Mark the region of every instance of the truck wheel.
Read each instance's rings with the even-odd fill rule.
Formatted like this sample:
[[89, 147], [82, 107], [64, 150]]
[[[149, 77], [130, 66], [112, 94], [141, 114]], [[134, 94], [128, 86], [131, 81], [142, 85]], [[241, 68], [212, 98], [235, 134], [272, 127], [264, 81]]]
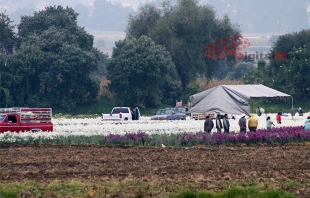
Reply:
[[125, 121], [128, 121], [128, 118], [124, 118]]
[[35, 133], [38, 132], [42, 132], [42, 130], [38, 128], [34, 129], [32, 129], [29, 131]]

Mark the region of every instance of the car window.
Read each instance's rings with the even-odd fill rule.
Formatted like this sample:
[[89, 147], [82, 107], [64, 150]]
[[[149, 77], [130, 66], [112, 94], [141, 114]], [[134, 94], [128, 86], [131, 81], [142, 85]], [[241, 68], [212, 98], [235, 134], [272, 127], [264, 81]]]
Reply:
[[170, 115], [172, 113], [172, 109], [159, 109], [156, 114], [157, 115]]
[[17, 119], [15, 115], [9, 115], [8, 118], [8, 122], [12, 121], [10, 122], [14, 123], [17, 123]]
[[159, 109], [156, 114], [157, 115], [163, 115], [167, 114], [165, 109]]
[[163, 110], [161, 109], [157, 111], [156, 115], [162, 115], [163, 114]]
[[165, 109], [165, 114], [169, 115], [170, 114], [172, 113], [172, 109]]
[[6, 115], [0, 115], [0, 121], [3, 121]]
[[184, 108], [176, 108], [175, 110], [176, 112], [185, 113], [186, 111], [186, 109]]
[[129, 113], [129, 112], [128, 108], [114, 108], [112, 112], [112, 114], [123, 113]]

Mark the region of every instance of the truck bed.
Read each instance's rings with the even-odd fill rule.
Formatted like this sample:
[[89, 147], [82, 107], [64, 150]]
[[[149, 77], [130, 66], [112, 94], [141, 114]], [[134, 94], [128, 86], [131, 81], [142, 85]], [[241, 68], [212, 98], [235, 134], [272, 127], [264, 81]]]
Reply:
[[102, 121], [110, 121], [108, 120], [113, 121], [122, 121], [123, 119], [119, 117], [119, 114], [102, 114]]

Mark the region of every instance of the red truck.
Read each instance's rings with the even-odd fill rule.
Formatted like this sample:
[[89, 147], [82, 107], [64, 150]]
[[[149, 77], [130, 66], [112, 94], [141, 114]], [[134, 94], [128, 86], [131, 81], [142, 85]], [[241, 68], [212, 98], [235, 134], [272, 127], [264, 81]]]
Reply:
[[0, 133], [8, 132], [8, 131], [12, 132], [39, 131], [53, 131], [52, 114], [52, 109], [50, 108], [34, 108], [18, 107], [14, 107], [12, 108], [0, 108]]

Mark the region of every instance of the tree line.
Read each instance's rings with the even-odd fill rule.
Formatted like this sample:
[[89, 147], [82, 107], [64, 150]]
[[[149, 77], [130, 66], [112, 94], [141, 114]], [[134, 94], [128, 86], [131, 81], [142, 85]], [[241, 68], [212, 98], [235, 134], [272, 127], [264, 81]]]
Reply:
[[[167, 93], [162, 95], [170, 95], [169, 99], [175, 100], [180, 99], [187, 101], [189, 95], [192, 94], [190, 84], [198, 78], [203, 77], [210, 78], [220, 65], [225, 65], [231, 68], [235, 62], [234, 57], [228, 57], [220, 62], [206, 57], [202, 52], [202, 48], [218, 39], [232, 35], [240, 35], [240, 31], [236, 25], [232, 24], [228, 16], [217, 17], [215, 11], [209, 6], [199, 5], [197, 0], [182, 0], [177, 4], [172, 5], [168, 2], [163, 2], [161, 9], [151, 3], [141, 7], [138, 13], [130, 15], [128, 25], [126, 31], [127, 35], [125, 41], [129, 42], [133, 41], [137, 42], [136, 47], [142, 46], [139, 43], [141, 37], [151, 39], [157, 45], [163, 46], [164, 50], [168, 52], [173, 64], [170, 70], [178, 75], [170, 75], [172, 78], [165, 82], [163, 87], [158, 89], [162, 91]], [[152, 97], [152, 99], [145, 100], [145, 103], [135, 100], [131, 101], [132, 104], [144, 106], [152, 106], [152, 104], [159, 104], [165, 101], [168, 97]], [[118, 86], [118, 82], [113, 80], [115, 76], [113, 71], [114, 66], [113, 60], [108, 68], [108, 79], [111, 79], [111, 87], [117, 96], [121, 93], [116, 90]], [[162, 80], [167, 80], [163, 75], [167, 74], [158, 69], [153, 72], [158, 72], [158, 76], [162, 75]], [[148, 69], [146, 62], [142, 60], [140, 64], [142, 68]], [[129, 70], [124, 69], [121, 74], [131, 75]], [[140, 50], [136, 50], [133, 56], [140, 56]], [[119, 55], [113, 52], [112, 59], [118, 58]], [[156, 88], [152, 94], [158, 96]], [[115, 47], [118, 48], [123, 48], [123, 44]], [[149, 84], [150, 87], [159, 81]], [[122, 62], [124, 68], [126, 61]], [[148, 90], [144, 89], [142, 90], [148, 93]], [[124, 102], [122, 99], [120, 102]]]
[[[256, 63], [252, 60], [236, 60], [236, 56], [229, 56], [229, 51], [235, 55], [244, 43], [241, 42], [241, 32], [238, 24], [233, 24], [227, 15], [217, 16], [213, 8], [207, 5], [200, 5], [198, 1], [192, 0], [181, 0], [174, 4], [165, 1], [160, 8], [152, 4], [148, 4], [140, 8], [138, 13], [130, 15], [126, 33], [126, 38], [122, 41], [118, 42], [113, 52], [112, 60], [108, 66], [108, 77], [111, 81], [110, 86], [121, 104], [128, 103], [143, 106], [152, 106], [152, 104], [172, 103], [177, 99], [188, 100], [189, 96], [201, 91], [195, 82], [198, 78], [206, 79], [206, 84], [211, 78], [224, 79], [242, 79], [245, 84], [255, 84], [260, 83], [291, 95], [297, 100], [305, 100], [310, 98], [310, 83], [309, 79], [310, 75], [309, 52], [310, 30], [304, 30], [285, 35], [279, 36], [270, 52], [271, 56], [269, 61], [260, 61]], [[162, 65], [169, 65], [170, 72], [162, 72], [162, 67], [152, 71], [152, 76], [156, 71], [162, 80], [147, 81], [149, 72], [142, 77], [138, 75], [150, 68], [147, 55], [141, 46], [145, 47], [145, 40], [153, 41], [155, 46], [159, 45], [164, 47], [164, 53], [169, 52], [173, 65], [163, 63]], [[124, 98], [123, 89], [130, 91], [134, 95], [142, 94], [148, 100], [143, 100], [139, 97]], [[277, 52], [289, 54], [285, 60], [276, 59]], [[204, 46], [209, 46], [218, 56], [210, 56]], [[128, 62], [136, 64], [128, 70]], [[240, 39], [235, 42], [231, 42], [233, 37]], [[157, 60], [151, 65], [160, 65]], [[125, 43], [131, 43], [130, 49]], [[136, 78], [143, 79], [140, 83]], [[224, 47], [231, 49], [227, 52]], [[131, 77], [136, 80], [130, 82]], [[166, 78], [167, 73], [171, 78]], [[213, 45], [219, 43], [218, 47]], [[232, 46], [237, 43], [236, 47]]]
[[[129, 16], [125, 39], [116, 42], [111, 59], [93, 46], [94, 37], [77, 24], [78, 13], [73, 8], [58, 6], [51, 6], [30, 16], [22, 16], [16, 32], [8, 15], [1, 13], [0, 19], [0, 106], [27, 106], [32, 107], [49, 106], [62, 109], [71, 110], [97, 99], [100, 87], [97, 76], [106, 76], [109, 81], [108, 90], [114, 94], [115, 102], [119, 105], [147, 107], [155, 107], [164, 104], [173, 105], [176, 99], [186, 101], [190, 95], [201, 91], [195, 82], [199, 78], [209, 80], [215, 77], [219, 78], [242, 79], [246, 83], [252, 84], [260, 83], [292, 95], [297, 99], [309, 99], [310, 68], [308, 63], [310, 34], [308, 30], [280, 36], [271, 50], [271, 54], [280, 51], [284, 51], [291, 56], [285, 60], [275, 60], [274, 56], [269, 62], [259, 62], [257, 66], [250, 60], [236, 60], [235, 56], [225, 50], [223, 42], [232, 37], [240, 38], [241, 34], [238, 24], [233, 24], [227, 16], [218, 17], [212, 7], [205, 5], [201, 5], [195, 0], [181, 0], [176, 4], [172, 5], [168, 2], [164, 2], [161, 7], [149, 4], [141, 7], [137, 13]], [[205, 51], [205, 46], [212, 47], [215, 52], [220, 54], [219, 58], [210, 57], [209, 52]], [[235, 53], [238, 49], [239, 45], [229, 45]], [[219, 43], [217, 47], [213, 45]]]

